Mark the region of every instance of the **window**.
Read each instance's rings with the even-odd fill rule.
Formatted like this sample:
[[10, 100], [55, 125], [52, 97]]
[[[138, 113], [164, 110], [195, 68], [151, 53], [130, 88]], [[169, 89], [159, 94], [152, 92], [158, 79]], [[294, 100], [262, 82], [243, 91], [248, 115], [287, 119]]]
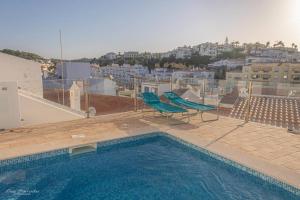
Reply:
[[300, 81], [300, 75], [294, 75], [293, 74], [292, 79], [296, 81]]
[[267, 80], [271, 78], [271, 75], [267, 74], [263, 74], [265, 75], [262, 75], [263, 80]]

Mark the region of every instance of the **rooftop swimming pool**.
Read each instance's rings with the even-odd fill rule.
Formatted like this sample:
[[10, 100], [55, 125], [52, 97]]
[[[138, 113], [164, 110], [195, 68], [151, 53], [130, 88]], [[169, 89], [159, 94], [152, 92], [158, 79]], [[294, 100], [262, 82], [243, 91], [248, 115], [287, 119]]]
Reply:
[[300, 199], [300, 194], [298, 189], [280, 182], [272, 178], [214, 154], [164, 133], [152, 133], [144, 135], [98, 143], [97, 151], [75, 155], [69, 155], [69, 149], [65, 149], [7, 160], [0, 162], [0, 200], [79, 200], [122, 199], [138, 200], [143, 199], [249, 199], [270, 199], [275, 200], [284, 199], [289, 200]]

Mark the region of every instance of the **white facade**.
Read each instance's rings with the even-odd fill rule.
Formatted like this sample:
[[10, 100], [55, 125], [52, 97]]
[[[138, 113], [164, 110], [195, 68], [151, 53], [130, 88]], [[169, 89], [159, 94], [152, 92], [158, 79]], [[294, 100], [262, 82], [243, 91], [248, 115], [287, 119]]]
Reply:
[[173, 71], [172, 78], [175, 79], [186, 79], [184, 78], [189, 79], [187, 78], [194, 79], [214, 79], [215, 72], [211, 71], [175, 71], [174, 73]]
[[166, 68], [156, 68], [150, 71], [152, 72], [148, 74], [146, 74], [146, 79], [149, 79], [155, 81], [166, 81], [170, 80], [170, 79], [172, 75], [173, 71], [171, 71]]
[[139, 57], [139, 52], [135, 51], [127, 51], [129, 52], [124, 52], [124, 58], [133, 58], [131, 59]]
[[297, 62], [300, 62], [300, 52], [297, 52], [293, 54], [293, 60]]
[[168, 51], [170, 52], [165, 52], [160, 54], [160, 58], [168, 58], [173, 55], [173, 52], [172, 52]]
[[[272, 61], [269, 62], [291, 62], [299, 60], [297, 59], [299, 54], [298, 50], [296, 48], [284, 47], [273, 47], [271, 48], [266, 48], [252, 49], [250, 52], [250, 54], [258, 60], [257, 62], [264, 62], [264, 59], [268, 59]], [[261, 60], [260, 58], [261, 56]]]
[[193, 49], [194, 51], [199, 53], [199, 55], [203, 56], [207, 56], [216, 57], [218, 53], [218, 45], [217, 43], [213, 43], [207, 42], [208, 43], [203, 43], [199, 45], [193, 47]]
[[38, 63], [17, 57], [1, 53], [0, 54], [0, 129], [16, 128], [22, 126], [45, 123], [49, 123], [84, 118], [84, 115], [75, 112], [69, 108], [43, 99], [43, 88], [41, 68], [40, 62]]
[[171, 86], [170, 83], [163, 83], [147, 82], [143, 82], [142, 85], [142, 89], [141, 87], [142, 92], [152, 92], [159, 96], [163, 95], [164, 92], [169, 92], [171, 90]]
[[184, 46], [185, 47], [178, 47], [177, 49], [173, 50], [173, 54], [175, 55], [176, 59], [180, 59], [189, 58], [192, 54], [192, 48]]
[[226, 81], [230, 83], [233, 83], [237, 81], [244, 81], [242, 80], [246, 81], [247, 79], [247, 75], [246, 75], [242, 72], [226, 72]]
[[0, 82], [0, 130], [2, 129], [6, 129], [18, 127], [20, 126], [20, 117], [19, 102], [17, 84], [16, 82]]
[[215, 43], [209, 42], [198, 44], [200, 45], [193, 46], [193, 52], [198, 53], [202, 56], [208, 56], [215, 57], [219, 54], [224, 52], [228, 52], [233, 50], [236, 48], [242, 48], [236, 44], [238, 43], [229, 44], [228, 38], [226, 38], [225, 42], [222, 44]]
[[60, 63], [56, 65], [56, 73], [60, 78], [70, 80], [84, 80], [90, 78], [92, 71], [91, 67], [89, 63], [75, 62], [64, 62], [62, 66]]
[[245, 59], [245, 65], [247, 65], [253, 63], [274, 63], [281, 62], [279, 61], [281, 60], [270, 57], [254, 56], [247, 56]]
[[110, 66], [100, 67], [99, 70], [99, 76], [102, 77], [108, 77], [112, 79], [121, 84], [127, 85], [134, 81], [131, 79], [134, 77], [145, 77], [149, 72], [148, 68], [141, 65], [129, 65], [125, 64], [121, 66], [117, 65], [118, 66]]
[[218, 53], [221, 52], [219, 53], [225, 52], [229, 52], [235, 49], [234, 48], [231, 44], [225, 44], [223, 45], [218, 45]]
[[112, 96], [116, 96], [116, 92], [117, 86], [116, 82], [106, 78], [103, 78], [99, 79], [90, 79], [89, 84], [89, 93], [95, 94], [108, 95]]
[[0, 53], [0, 82], [9, 82], [13, 81], [17, 82], [19, 89], [25, 90], [41, 97], [43, 96], [42, 75], [41, 68], [41, 64], [39, 63], [28, 60], [14, 56], [2, 53]]
[[212, 67], [216, 67], [216, 68], [225, 66], [230, 69], [231, 68], [235, 68], [239, 66], [244, 66], [245, 64], [245, 60], [243, 59], [223, 59], [225, 60], [220, 60], [213, 63], [211, 63], [207, 66]]
[[113, 60], [117, 58], [117, 54], [113, 52], [110, 52], [106, 54], [105, 53], [104, 57], [109, 60]]

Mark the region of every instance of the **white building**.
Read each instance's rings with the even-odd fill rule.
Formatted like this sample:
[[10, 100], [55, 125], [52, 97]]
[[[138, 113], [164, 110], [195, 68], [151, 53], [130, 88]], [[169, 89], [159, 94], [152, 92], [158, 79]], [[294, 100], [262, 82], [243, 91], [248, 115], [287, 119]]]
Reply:
[[154, 59], [160, 59], [161, 58], [161, 54], [159, 53], [151, 53], [151, 58]]
[[0, 86], [0, 130], [2, 129], [6, 129], [19, 127], [21, 123], [20, 119], [21, 119], [20, 113], [19, 102], [17, 82], [3, 82], [1, 79]]
[[129, 52], [124, 52], [124, 58], [129, 58], [133, 59], [139, 57], [139, 52], [135, 51], [127, 51]]
[[127, 86], [127, 87], [132, 86], [133, 82], [133, 77], [145, 77], [149, 72], [148, 68], [141, 65], [131, 65], [125, 64], [121, 66], [118, 65], [101, 67], [99, 69], [99, 76], [102, 77], [108, 77], [114, 80], [115, 81], [120, 85]]
[[163, 58], [168, 58], [172, 56], [173, 56], [173, 52], [170, 51], [168, 52], [161, 53], [160, 57]]
[[225, 42], [222, 44], [214, 43], [210, 42], [202, 43], [193, 47], [192, 49], [194, 53], [197, 53], [202, 56], [208, 56], [215, 57], [219, 54], [224, 52], [228, 52], [233, 50], [236, 48], [240, 48], [242, 47], [237, 45], [239, 44], [237, 42], [229, 43], [229, 41], [227, 37], [226, 36]]
[[297, 52], [293, 54], [293, 61], [300, 62], [300, 52]]
[[245, 65], [251, 64], [254, 63], [276, 63], [280, 62], [280, 59], [273, 58], [271, 57], [255, 56], [247, 56], [245, 59]]
[[166, 81], [170, 80], [171, 76], [172, 76], [173, 70], [172, 71], [167, 69], [168, 68], [156, 68], [152, 70], [151, 69], [151, 73], [146, 74], [146, 79], [156, 81]]
[[160, 59], [160, 53], [156, 53], [144, 52], [145, 53], [142, 53], [138, 56], [148, 59]]
[[142, 92], [152, 92], [159, 96], [163, 95], [164, 92], [169, 92], [171, 90], [171, 86], [170, 83], [158, 82], [143, 82], [141, 88]]
[[107, 78], [101, 78], [99, 79], [90, 79], [89, 82], [89, 93], [95, 94], [108, 95], [112, 96], [116, 96], [117, 85], [116, 82]]
[[223, 59], [225, 60], [221, 60], [208, 64], [209, 67], [212, 67], [217, 68], [226, 66], [229, 70], [230, 69], [243, 66], [245, 65], [245, 60], [243, 59]]
[[191, 57], [192, 53], [192, 48], [190, 47], [185, 46], [183, 47], [179, 47], [176, 49], [172, 51], [176, 58], [177, 59], [182, 59]]
[[218, 54], [218, 45], [217, 43], [205, 42], [207, 43], [203, 43], [199, 45], [193, 47], [193, 51], [199, 53], [199, 55], [203, 56], [207, 56], [216, 57]]
[[262, 62], [292, 62], [297, 61], [299, 57], [298, 58], [299, 53], [297, 49], [296, 48], [286, 47], [273, 47], [271, 48], [267, 48], [253, 49], [250, 51], [250, 55], [251, 55], [253, 60], [257, 63]]
[[25, 90], [41, 97], [43, 97], [43, 90], [42, 79], [41, 64], [33, 61], [28, 60], [14, 56], [2, 53], [0, 53], [0, 82], [17, 82], [19, 89]]
[[0, 129], [16, 128], [17, 127], [37, 124], [58, 122], [83, 118], [85, 116], [81, 113], [75, 112], [69, 108], [47, 100], [43, 98], [43, 90], [41, 68], [40, 63], [35, 62], [6, 54], [0, 53]]
[[64, 62], [62, 66], [60, 63], [56, 65], [56, 73], [58, 77], [63, 79], [70, 80], [84, 80], [90, 78], [92, 70], [90, 65], [89, 63], [75, 62]]
[[174, 73], [173, 71], [172, 78], [175, 79], [214, 79], [215, 72], [211, 71], [175, 71]]
[[247, 79], [247, 75], [246, 75], [242, 72], [226, 72], [226, 81], [229, 83], [235, 83], [237, 81], [246, 81]]
[[113, 60], [117, 58], [117, 54], [113, 52], [110, 52], [106, 54], [105, 53], [104, 57], [109, 60]]

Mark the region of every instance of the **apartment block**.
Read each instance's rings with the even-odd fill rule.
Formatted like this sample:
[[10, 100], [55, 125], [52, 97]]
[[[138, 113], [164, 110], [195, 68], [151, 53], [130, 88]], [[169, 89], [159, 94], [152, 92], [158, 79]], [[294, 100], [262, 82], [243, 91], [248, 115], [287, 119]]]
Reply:
[[269, 81], [273, 82], [288, 83], [300, 83], [300, 63], [264, 63], [258, 64], [260, 63], [256, 63], [251, 65], [243, 67], [243, 71], [244, 77], [248, 79], [247, 80], [268, 82]]

